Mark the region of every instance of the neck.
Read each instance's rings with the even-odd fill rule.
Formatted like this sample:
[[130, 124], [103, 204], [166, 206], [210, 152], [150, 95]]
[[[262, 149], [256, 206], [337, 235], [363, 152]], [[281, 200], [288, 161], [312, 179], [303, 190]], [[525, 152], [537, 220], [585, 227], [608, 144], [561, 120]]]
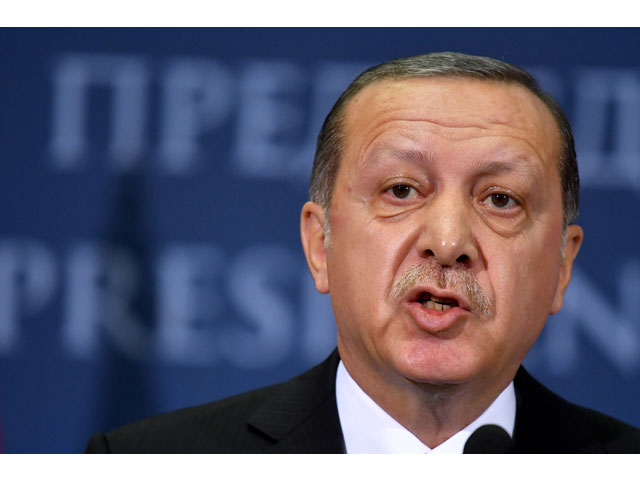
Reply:
[[503, 382], [498, 379], [475, 379], [464, 383], [448, 384], [433, 384], [406, 379], [393, 374], [377, 371], [373, 374], [369, 370], [363, 371], [347, 358], [343, 358], [343, 363], [351, 376], [364, 392], [394, 419], [413, 434], [423, 443], [431, 448], [435, 448], [471, 423], [482, 414], [508, 385], [514, 375], [507, 375]]

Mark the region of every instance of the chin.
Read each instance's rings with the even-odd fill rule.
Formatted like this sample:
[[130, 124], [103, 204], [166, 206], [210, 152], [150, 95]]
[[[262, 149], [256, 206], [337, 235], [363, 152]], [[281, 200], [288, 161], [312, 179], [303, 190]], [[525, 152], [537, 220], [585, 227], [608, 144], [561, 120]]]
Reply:
[[404, 350], [402, 355], [397, 356], [395, 360], [396, 371], [412, 382], [423, 384], [438, 385], [463, 384], [473, 379], [482, 372], [481, 362], [476, 352], [466, 352], [459, 349], [441, 345], [437, 347], [432, 346], [426, 347], [422, 346]]

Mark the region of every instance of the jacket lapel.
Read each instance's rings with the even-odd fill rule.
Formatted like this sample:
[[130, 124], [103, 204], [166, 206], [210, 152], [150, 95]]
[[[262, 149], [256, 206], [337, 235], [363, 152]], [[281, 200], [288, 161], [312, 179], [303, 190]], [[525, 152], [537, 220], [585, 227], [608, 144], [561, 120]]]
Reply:
[[593, 433], [586, 410], [571, 404], [549, 390], [534, 379], [524, 368], [520, 367], [514, 380], [517, 401], [516, 420], [514, 432], [514, 440], [517, 453], [600, 453], [605, 451], [602, 441]]
[[288, 382], [281, 384], [272, 395], [265, 400], [259, 408], [248, 420], [249, 428], [259, 435], [266, 437], [270, 440], [270, 445], [264, 453], [284, 452], [289, 453], [344, 453], [345, 449], [338, 414], [335, 393], [335, 380], [339, 357], [336, 349], [332, 354], [321, 364]]

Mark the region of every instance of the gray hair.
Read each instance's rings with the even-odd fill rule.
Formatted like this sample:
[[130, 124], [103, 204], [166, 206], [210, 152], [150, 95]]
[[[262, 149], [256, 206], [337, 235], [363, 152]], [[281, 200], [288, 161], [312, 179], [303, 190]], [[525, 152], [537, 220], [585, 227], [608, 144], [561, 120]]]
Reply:
[[529, 90], [547, 106], [555, 119], [562, 140], [561, 151], [558, 166], [562, 191], [564, 222], [565, 227], [575, 221], [578, 215], [579, 187], [578, 169], [573, 136], [569, 122], [557, 102], [547, 93], [541, 90], [535, 78], [525, 70], [495, 59], [450, 52], [442, 52], [397, 59], [372, 67], [360, 74], [341, 95], [326, 118], [318, 136], [316, 151], [310, 180], [309, 191], [310, 200], [320, 204], [328, 214], [340, 160], [344, 149], [344, 132], [345, 108], [349, 101], [366, 86], [384, 79], [401, 79], [415, 77], [456, 77], [481, 79], [509, 84], [520, 84]]

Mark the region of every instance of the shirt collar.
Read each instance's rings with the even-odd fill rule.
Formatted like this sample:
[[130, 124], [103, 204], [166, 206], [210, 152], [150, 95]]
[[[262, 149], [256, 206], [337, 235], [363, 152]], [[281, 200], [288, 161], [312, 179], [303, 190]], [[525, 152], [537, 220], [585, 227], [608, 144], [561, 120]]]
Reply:
[[477, 419], [435, 448], [431, 449], [389, 415], [368, 396], [353, 379], [340, 360], [336, 378], [336, 395], [339, 417], [344, 437], [347, 453], [462, 453], [467, 439], [481, 425], [494, 424], [503, 427], [512, 437], [515, 423], [516, 403], [515, 390], [512, 382]]

